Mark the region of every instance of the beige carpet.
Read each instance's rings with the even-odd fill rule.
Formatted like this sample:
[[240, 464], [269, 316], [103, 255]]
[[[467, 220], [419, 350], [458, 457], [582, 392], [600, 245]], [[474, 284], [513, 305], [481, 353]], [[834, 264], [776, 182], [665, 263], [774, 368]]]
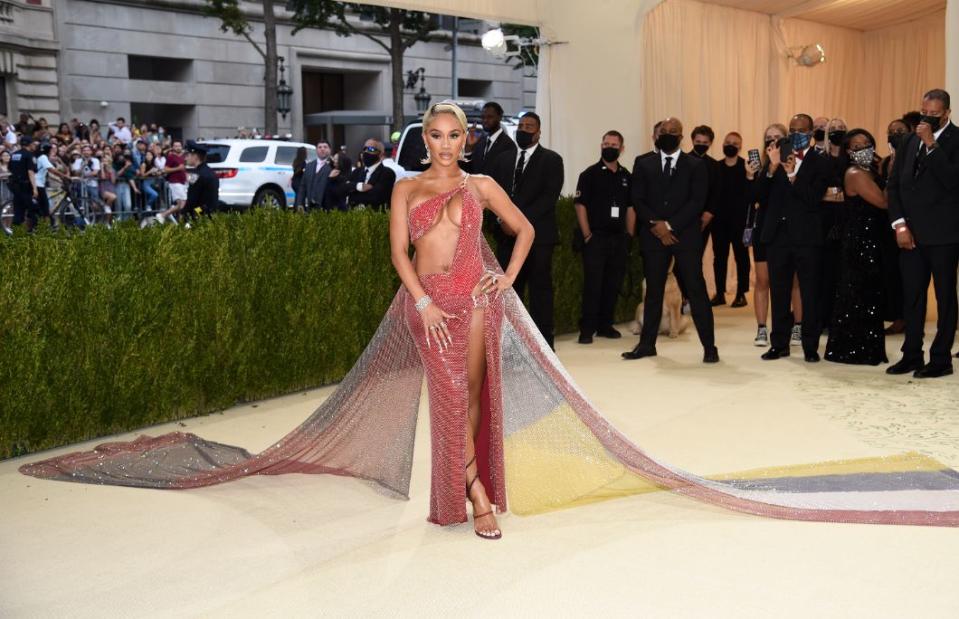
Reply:
[[[421, 414], [411, 500], [403, 503], [383, 496], [359, 481], [328, 476], [263, 477], [192, 491], [141, 490], [42, 481], [17, 474], [23, 459], [0, 462], [0, 617], [442, 617], [459, 616], [722, 617], [959, 617], [959, 531], [949, 529], [787, 522], [735, 514], [662, 492], [531, 517], [503, 516], [504, 539], [496, 543], [477, 539], [468, 525], [444, 529], [427, 524], [429, 448], [425, 407]], [[885, 376], [880, 368], [806, 364], [799, 358], [762, 363], [753, 345], [752, 308], [717, 311], [718, 343], [723, 363], [704, 367], [695, 332], [660, 342], [658, 359], [624, 362], [618, 354], [633, 345], [633, 337], [581, 347], [570, 336], [558, 339], [558, 354], [596, 405], [626, 434], [651, 453], [697, 473], [710, 474], [756, 467], [920, 450], [959, 469], [959, 378], [922, 382]], [[328, 388], [236, 408], [221, 414], [148, 429], [150, 435], [180, 429], [259, 451], [300, 422], [332, 391]], [[895, 338], [886, 343], [893, 360], [901, 340]]]

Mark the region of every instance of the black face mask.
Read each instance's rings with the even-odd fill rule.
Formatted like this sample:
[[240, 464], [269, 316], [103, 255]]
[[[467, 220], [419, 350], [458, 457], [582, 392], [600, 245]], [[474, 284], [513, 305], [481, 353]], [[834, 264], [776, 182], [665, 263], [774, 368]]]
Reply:
[[681, 140], [681, 136], [665, 133], [659, 136], [656, 141], [656, 146], [661, 152], [670, 153], [674, 152], [679, 146]]
[[708, 151], [710, 147], [709, 145], [701, 144], [693, 144], [693, 150], [696, 155], [703, 157]]
[[520, 149], [524, 150], [533, 144], [533, 133], [528, 132], [521, 130], [517, 130], [515, 138], [518, 145]]
[[922, 115], [921, 117], [921, 121], [929, 125], [933, 132], [936, 132], [940, 128], [941, 118], [942, 117]]
[[841, 145], [846, 134], [846, 130], [835, 130], [829, 132], [829, 139], [830, 143], [837, 146]]
[[815, 129], [813, 134], [814, 138], [817, 143], [822, 143], [826, 136], [826, 133], [824, 129]]
[[739, 152], [739, 148], [732, 144], [727, 144], [723, 146], [723, 152], [725, 156], [731, 158], [737, 156]]
[[900, 147], [905, 137], [905, 134], [899, 133], [891, 133], [887, 135], [887, 140], [890, 146], [894, 150], [898, 150]]
[[379, 157], [377, 153], [370, 153], [364, 152], [361, 157], [363, 162], [364, 166], [369, 167], [376, 164], [379, 160]]
[[613, 147], [603, 147], [601, 153], [601, 157], [603, 161], [610, 163], [617, 161], [620, 155], [620, 149]]

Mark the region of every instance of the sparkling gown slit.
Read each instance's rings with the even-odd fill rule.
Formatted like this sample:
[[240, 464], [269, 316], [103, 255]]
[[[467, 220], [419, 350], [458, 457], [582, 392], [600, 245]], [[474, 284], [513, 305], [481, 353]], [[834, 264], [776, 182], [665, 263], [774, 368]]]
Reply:
[[[487, 364], [480, 435], [477, 441], [478, 464], [491, 501], [501, 511], [530, 514], [633, 494], [666, 489], [712, 504], [747, 513], [786, 519], [863, 523], [959, 526], [959, 473], [922, 454], [909, 453], [879, 457], [781, 466], [707, 477], [692, 474], [646, 454], [600, 415], [555, 356], [512, 289], [497, 297], [472, 298], [471, 291], [486, 270], [503, 273], [481, 233], [482, 209], [468, 176], [455, 188], [412, 207], [408, 219], [413, 240], [433, 226], [436, 214], [457, 194], [462, 202], [461, 227], [450, 272], [420, 278], [436, 304], [450, 314], [469, 316], [475, 305], [483, 306]], [[45, 479], [156, 488], [186, 489], [221, 483], [256, 474], [329, 473], [370, 480], [395, 496], [408, 498], [416, 422], [424, 369], [429, 397], [432, 464], [429, 521], [444, 525], [466, 521], [464, 461], [468, 408], [466, 362], [469, 320], [450, 320], [454, 346], [445, 352], [427, 346], [423, 326], [410, 294], [401, 286], [364, 353], [326, 401], [298, 427], [259, 454], [181, 432], [101, 445], [91, 451], [73, 453], [23, 465], [20, 472]], [[641, 392], [643, 377], [640, 373], [628, 387]]]

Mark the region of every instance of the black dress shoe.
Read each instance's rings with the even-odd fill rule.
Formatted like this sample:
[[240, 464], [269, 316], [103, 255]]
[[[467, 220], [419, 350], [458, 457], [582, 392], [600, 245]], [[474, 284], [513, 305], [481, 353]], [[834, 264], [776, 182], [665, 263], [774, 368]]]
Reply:
[[712, 298], [710, 302], [712, 306], [719, 306], [726, 305], [725, 296], [717, 295]]
[[816, 363], [820, 361], [820, 356], [817, 351], [804, 352], [804, 361], [811, 363]]
[[578, 340], [578, 344], [593, 344], [593, 337], [590, 335], [584, 333], [580, 333]]
[[731, 306], [733, 308], [745, 307], [747, 304], [746, 298], [742, 295], [738, 295], [732, 303]]
[[922, 368], [924, 364], [921, 359], [913, 360], [903, 358], [903, 359], [887, 368], [886, 373], [890, 375], [901, 375], [917, 371]]
[[774, 360], [790, 356], [790, 351], [788, 347], [784, 348], [775, 348], [771, 348], [765, 353], [761, 355], [761, 359], [766, 360]]
[[703, 363], [718, 363], [720, 359], [719, 358], [718, 350], [715, 346], [711, 348], [705, 349], [704, 354]]
[[657, 355], [655, 348], [647, 347], [639, 344], [630, 351], [622, 353], [622, 357], [629, 360], [655, 356]]
[[619, 331], [612, 327], [608, 327], [597, 331], [596, 335], [602, 337], [613, 339], [618, 339], [622, 337]]
[[937, 378], [954, 374], [953, 373], [953, 369], [951, 365], [934, 365], [930, 363], [917, 370], [913, 373], [914, 378]]

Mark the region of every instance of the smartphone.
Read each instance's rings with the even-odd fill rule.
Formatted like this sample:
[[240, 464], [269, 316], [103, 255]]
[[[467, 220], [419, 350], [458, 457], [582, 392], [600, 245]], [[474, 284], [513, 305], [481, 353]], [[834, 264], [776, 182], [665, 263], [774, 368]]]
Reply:
[[748, 161], [758, 167], [761, 167], [760, 151], [757, 149], [750, 149], [748, 152]]
[[789, 156], [793, 154], [794, 150], [793, 148], [791, 139], [788, 137], [784, 137], [778, 140], [777, 144], [780, 149], [780, 160], [783, 164], [788, 160]]

